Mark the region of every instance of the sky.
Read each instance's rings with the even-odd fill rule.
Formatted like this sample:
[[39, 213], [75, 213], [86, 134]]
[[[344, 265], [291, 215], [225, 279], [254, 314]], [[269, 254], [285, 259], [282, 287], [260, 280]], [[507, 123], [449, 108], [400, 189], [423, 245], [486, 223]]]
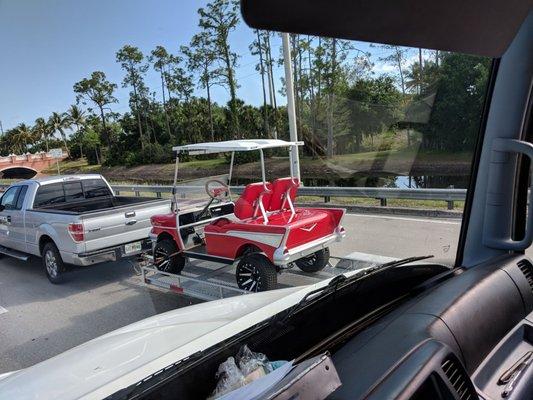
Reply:
[[[45, 0], [0, 0], [0, 118], [4, 131], [22, 122], [32, 124], [37, 117], [48, 117], [53, 111], [64, 112], [75, 100], [72, 85], [97, 69], [105, 72], [109, 80], [119, 85], [116, 96], [120, 103], [112, 105], [112, 111], [123, 113], [128, 110], [128, 90], [120, 86], [124, 74], [115, 60], [115, 52], [127, 43], [138, 47], [146, 56], [156, 45], [162, 45], [175, 54], [181, 45], [187, 45], [191, 37], [199, 30], [197, 9], [205, 5], [208, 0]], [[241, 21], [238, 27], [230, 36], [230, 43], [233, 51], [240, 55], [236, 76], [239, 86], [238, 97], [251, 104], [258, 105], [262, 103], [261, 79], [255, 68], [257, 57], [249, 54], [248, 46], [254, 40], [254, 32]], [[160, 83], [158, 74], [150, 68], [146, 81], [149, 87], [160, 96]], [[213, 98], [216, 102], [226, 103], [230, 95], [225, 88], [214, 88]], [[375, 61], [375, 72], [390, 72], [391, 67]], [[274, 57], [279, 55], [281, 39], [277, 37], [272, 43]], [[283, 71], [282, 67], [278, 67], [275, 72], [278, 89]], [[357, 43], [358, 48], [376, 53], [367, 43]], [[280, 105], [286, 101], [278, 94]], [[202, 90], [198, 89], [195, 94], [202, 95]]]

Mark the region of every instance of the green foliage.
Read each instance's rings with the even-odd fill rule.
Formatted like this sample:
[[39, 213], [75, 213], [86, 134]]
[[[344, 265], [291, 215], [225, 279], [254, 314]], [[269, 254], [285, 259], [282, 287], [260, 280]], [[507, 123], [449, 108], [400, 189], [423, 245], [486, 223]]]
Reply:
[[240, 132], [240, 128], [237, 107], [237, 99], [236, 90], [238, 86], [235, 77], [235, 69], [237, 65], [238, 55], [230, 49], [229, 36], [230, 32], [234, 31], [239, 22], [239, 13], [238, 15], [239, 4], [238, 0], [213, 0], [204, 7], [197, 10], [200, 17], [199, 25], [203, 33], [212, 40], [212, 54], [221, 65], [220, 74], [221, 80], [228, 89], [230, 94], [230, 99], [229, 103], [231, 129], [237, 134]]
[[347, 152], [360, 151], [362, 142], [365, 137], [370, 137], [372, 141], [373, 136], [383, 131], [392, 129], [401, 116], [402, 95], [395, 86], [394, 81], [391, 77], [382, 76], [375, 79], [363, 79], [356, 81], [354, 85], [349, 88], [345, 94], [347, 99], [344, 105], [350, 109], [350, 134], [355, 148], [348, 147]]
[[[256, 59], [263, 94], [262, 105], [258, 107], [244, 103], [237, 95], [238, 84], [235, 74], [238, 57], [230, 45], [230, 39], [239, 22], [238, 0], [211, 0], [198, 14], [200, 31], [175, 55], [162, 46], [156, 46], [146, 57], [137, 47], [127, 44], [117, 51], [116, 60], [124, 72], [122, 86], [130, 88], [129, 110], [119, 114], [114, 109], [116, 84], [107, 80], [105, 72], [97, 71], [73, 85], [76, 102], [66, 113], [55, 112], [48, 118], [38, 118], [32, 126], [21, 124], [7, 131], [0, 139], [0, 151], [4, 154], [43, 150], [59, 146], [66, 148], [72, 158], [86, 156], [91, 164], [130, 165], [172, 162], [172, 145], [244, 138], [272, 138], [289, 139], [287, 107], [277, 105], [276, 95], [285, 93], [272, 69], [280, 61], [272, 52], [271, 40], [278, 34], [256, 30], [249, 48]], [[391, 151], [421, 144], [423, 148], [441, 152], [471, 150], [477, 132], [489, 70], [489, 61], [478, 57], [419, 50], [419, 61], [412, 63], [413, 49], [387, 45], [381, 46], [377, 59], [386, 64], [388, 72], [375, 77], [370, 54], [357, 49], [353, 41], [290, 34], [297, 129], [307, 155], [329, 157], [363, 151]], [[226, 104], [212, 102], [211, 91], [214, 86], [224, 86], [230, 97]], [[159, 75], [160, 87], [150, 88], [144, 82], [149, 66]], [[258, 161], [258, 152], [236, 154], [236, 164]], [[202, 88], [202, 96], [195, 96], [195, 88]]]
[[84, 133], [82, 141], [86, 156], [89, 163], [93, 165], [99, 164], [101, 158], [99, 154], [101, 145], [100, 136], [98, 132], [93, 129], [89, 127]]
[[[97, 106], [102, 123], [103, 135], [109, 147], [111, 143], [110, 135], [107, 130], [106, 119], [106, 106], [107, 106], [118, 101], [114, 96], [114, 92], [117, 87], [116, 84], [108, 81], [104, 72], [100, 71], [94, 71], [89, 78], [85, 78], [74, 84], [73, 89], [76, 94], [76, 101], [85, 105], [92, 103]], [[91, 108], [87, 109], [92, 112]]]
[[[424, 148], [434, 150], [459, 151], [466, 151], [473, 150], [480, 123], [490, 67], [490, 60], [475, 56], [447, 53], [442, 58], [442, 65], [437, 84], [437, 89], [427, 123], [419, 125], [419, 129], [423, 134], [422, 144]], [[431, 103], [431, 98], [425, 101]]]

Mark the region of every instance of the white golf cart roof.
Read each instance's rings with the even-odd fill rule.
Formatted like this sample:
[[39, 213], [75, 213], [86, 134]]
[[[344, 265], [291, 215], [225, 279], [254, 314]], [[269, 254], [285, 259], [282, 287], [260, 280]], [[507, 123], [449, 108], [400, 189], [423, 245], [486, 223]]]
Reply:
[[211, 142], [192, 144], [173, 147], [173, 150], [179, 153], [187, 152], [190, 154], [203, 154], [229, 152], [234, 152], [258, 150], [272, 148], [298, 146], [303, 145], [303, 142], [291, 142], [275, 139], [244, 139], [240, 140], [234, 140], [218, 142]]

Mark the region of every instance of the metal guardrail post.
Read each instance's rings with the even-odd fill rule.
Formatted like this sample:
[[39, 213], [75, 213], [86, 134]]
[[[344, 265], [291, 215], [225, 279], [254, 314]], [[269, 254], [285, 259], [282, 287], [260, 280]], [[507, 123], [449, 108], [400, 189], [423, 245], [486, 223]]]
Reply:
[[156, 191], [156, 197], [158, 198], [162, 198], [162, 194], [159, 190], [157, 193]]
[[135, 193], [135, 197], [140, 197], [140, 191], [139, 190], [135, 190], [134, 193]]
[[[453, 210], [454, 208], [454, 202], [453, 200], [449, 200], [448, 202], [447, 200], [447, 209], [449, 210]], [[454, 189], [454, 185], [450, 185], [448, 188], [452, 190]]]
[[380, 206], [382, 207], [386, 207], [387, 205], [387, 198], [379, 198], [380, 202]]

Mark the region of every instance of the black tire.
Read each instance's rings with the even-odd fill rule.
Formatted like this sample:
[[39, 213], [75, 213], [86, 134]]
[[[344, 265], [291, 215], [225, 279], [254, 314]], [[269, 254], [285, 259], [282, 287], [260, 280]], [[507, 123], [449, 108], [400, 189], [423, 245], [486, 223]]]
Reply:
[[156, 243], [154, 250], [154, 263], [157, 269], [161, 271], [170, 273], [179, 274], [183, 270], [185, 263], [185, 258], [181, 255], [171, 255], [178, 252], [177, 246], [173, 240], [169, 239], [162, 239]]
[[46, 274], [50, 282], [54, 284], [58, 284], [63, 282], [66, 269], [57, 246], [52, 242], [48, 242], [43, 246], [42, 253], [42, 263]]
[[296, 265], [303, 271], [308, 273], [317, 272], [321, 270], [328, 264], [330, 255], [329, 248], [325, 248], [299, 260], [295, 261]]
[[236, 278], [238, 286], [241, 289], [253, 292], [258, 292], [270, 290], [277, 288], [277, 274], [276, 267], [264, 256], [260, 254], [251, 254], [249, 255], [245, 255], [239, 262], [236, 269]]

